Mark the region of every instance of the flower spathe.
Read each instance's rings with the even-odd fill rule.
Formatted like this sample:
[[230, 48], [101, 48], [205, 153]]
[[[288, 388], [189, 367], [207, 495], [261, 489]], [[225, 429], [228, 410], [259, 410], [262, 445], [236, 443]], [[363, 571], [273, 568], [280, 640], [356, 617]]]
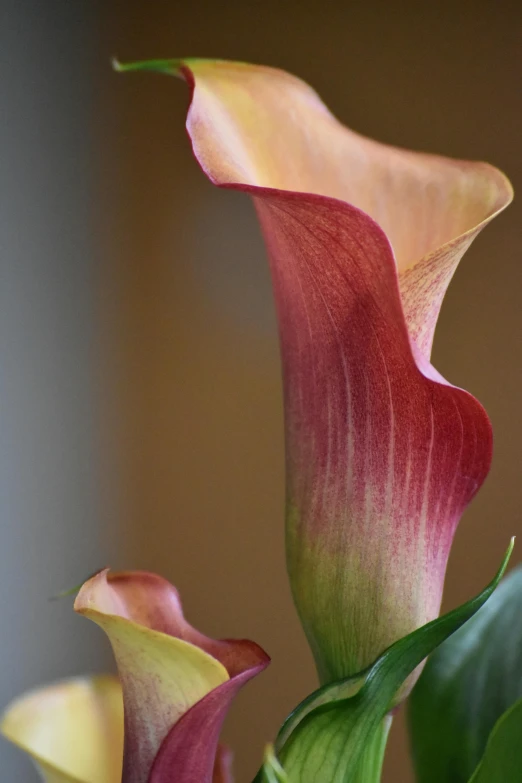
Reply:
[[215, 640], [201, 634], [185, 620], [177, 591], [169, 582], [150, 572], [111, 572], [104, 570], [84, 584], [75, 601], [75, 610], [95, 622], [106, 632], [114, 651], [123, 692], [125, 721], [122, 783], [169, 783], [174, 780], [184, 783], [211, 783], [222, 724], [233, 698], [244, 684], [268, 665], [270, 659], [259, 646], [247, 640]]
[[246, 192], [253, 197], [268, 248], [278, 315], [284, 380], [287, 469], [287, 560], [294, 598], [323, 682], [340, 679], [366, 667], [390, 644], [438, 615], [447, 560], [457, 522], [489, 471], [492, 446], [491, 427], [483, 408], [470, 394], [447, 383], [429, 363], [433, 336], [443, 296], [460, 258], [481, 229], [511, 201], [512, 189], [506, 177], [492, 166], [406, 151], [371, 141], [340, 125], [308, 85], [281, 70], [236, 63], [187, 59], [118, 66], [122, 69], [146, 69], [184, 76], [193, 91], [187, 126], [196, 158], [213, 184]]
[[111, 572], [104, 570], [84, 583], [75, 601], [76, 611], [97, 623], [108, 635], [117, 661], [119, 678], [103, 677], [76, 679], [38, 690], [14, 702], [5, 713], [1, 726], [2, 734], [32, 755], [46, 783], [171, 783], [232, 783], [230, 751], [218, 745], [222, 724], [233, 698], [244, 684], [268, 665], [270, 659], [259, 646], [247, 640], [215, 640], [201, 634], [185, 620], [177, 591], [165, 579], [148, 572]]

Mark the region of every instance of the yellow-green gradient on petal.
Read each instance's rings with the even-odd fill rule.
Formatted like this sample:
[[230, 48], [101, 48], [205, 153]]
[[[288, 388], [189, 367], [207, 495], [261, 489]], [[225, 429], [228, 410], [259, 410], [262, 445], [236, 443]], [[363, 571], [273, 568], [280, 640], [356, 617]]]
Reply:
[[492, 428], [483, 407], [469, 394], [446, 383], [429, 362], [433, 336], [443, 296], [461, 256], [477, 234], [512, 199], [512, 188], [501, 171], [486, 163], [462, 161], [397, 148], [366, 139], [341, 124], [306, 83], [277, 69], [235, 63], [187, 59], [120, 66], [120, 70], [153, 70], [183, 76], [192, 90], [186, 125], [196, 159], [213, 184], [247, 193], [253, 198], [268, 251], [279, 323], [284, 387], [287, 482], [287, 562], [294, 598], [324, 683], [344, 678], [368, 666], [385, 648], [438, 615], [449, 552], [458, 521], [488, 474], [492, 453]]
[[0, 729], [5, 737], [30, 755], [46, 783], [120, 783], [123, 752], [123, 703], [120, 683], [116, 678], [109, 676], [97, 676], [90, 678], [75, 678], [33, 691], [14, 701], [7, 709], [2, 719]]
[[[125, 747], [124, 780], [145, 783], [159, 748], [168, 733], [181, 717], [207, 694], [229, 679], [227, 669], [220, 661], [193, 642], [206, 639], [187, 624], [182, 615], [178, 597], [174, 588], [164, 580], [151, 574], [136, 572], [110, 574], [104, 571], [90, 579], [82, 588], [75, 602], [75, 610], [93, 621], [105, 631], [113, 648], [123, 688], [125, 708]], [[177, 638], [173, 633], [186, 638]]]

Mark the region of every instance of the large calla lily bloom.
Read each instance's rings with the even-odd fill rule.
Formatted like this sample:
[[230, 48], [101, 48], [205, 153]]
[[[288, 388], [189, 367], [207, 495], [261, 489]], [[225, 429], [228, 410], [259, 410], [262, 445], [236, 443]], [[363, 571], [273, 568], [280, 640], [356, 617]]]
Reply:
[[279, 321], [284, 382], [287, 462], [287, 559], [293, 594], [323, 682], [345, 677], [369, 665], [387, 646], [438, 615], [448, 554], [460, 516], [483, 482], [490, 465], [492, 446], [491, 425], [482, 407], [470, 394], [447, 383], [430, 364], [431, 345], [442, 299], [459, 260], [477, 234], [513, 197], [507, 177], [490, 165], [460, 161], [389, 147], [363, 137], [340, 125], [308, 85], [281, 70], [235, 63], [190, 59], [119, 66], [121, 70], [144, 69], [184, 76], [193, 94], [186, 124], [197, 160], [213, 184], [246, 192], [253, 197], [268, 248]]
[[84, 584], [75, 601], [75, 610], [97, 623], [108, 635], [117, 661], [119, 680], [104, 678], [67, 682], [22, 697], [7, 710], [1, 729], [6, 736], [33, 756], [47, 783], [173, 783], [231, 783], [230, 754], [217, 744], [223, 721], [233, 698], [244, 684], [268, 665], [270, 659], [255, 643], [244, 640], [213, 640], [198, 632], [184, 618], [177, 590], [165, 580], [149, 572], [116, 572], [102, 571]]

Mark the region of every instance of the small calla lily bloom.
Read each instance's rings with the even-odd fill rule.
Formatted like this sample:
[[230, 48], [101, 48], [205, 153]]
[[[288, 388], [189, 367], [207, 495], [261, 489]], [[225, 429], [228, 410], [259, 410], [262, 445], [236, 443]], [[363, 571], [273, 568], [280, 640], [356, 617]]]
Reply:
[[213, 640], [196, 631], [184, 618], [177, 590], [165, 580], [148, 572], [116, 572], [102, 571], [84, 584], [75, 601], [75, 610], [97, 623], [109, 637], [117, 662], [120, 678], [98, 678], [65, 682], [22, 697], [9, 707], [0, 727], [5, 736], [31, 754], [47, 783], [199, 783], [231, 783], [230, 752], [217, 744], [222, 724], [232, 700], [241, 687], [269, 664], [269, 658], [259, 646], [247, 640]]
[[[232, 699], [244, 684], [268, 665], [270, 659], [258, 645], [246, 640], [215, 640], [202, 635], [185, 620], [177, 591], [164, 579], [148, 572], [116, 572], [102, 571], [84, 584], [75, 601], [75, 610], [98, 624], [106, 633], [114, 651], [123, 692], [125, 724], [122, 783], [212, 783], [220, 730]], [[224, 778], [224, 765], [220, 764], [214, 779]]]
[[342, 126], [307, 84], [280, 70], [243, 64], [191, 59], [119, 66], [120, 70], [145, 69], [184, 76], [193, 94], [186, 124], [196, 158], [209, 179], [218, 186], [244, 191], [253, 197], [269, 252], [279, 323], [284, 381], [287, 464], [287, 559], [293, 594], [323, 683], [345, 677], [368, 666], [387, 646], [438, 615], [448, 554], [460, 516], [483, 482], [490, 465], [492, 446], [491, 425], [482, 407], [470, 394], [447, 383], [430, 364], [431, 343], [442, 300], [459, 260], [477, 234], [513, 198], [510, 184], [502, 173], [488, 164], [465, 162], [392, 148], [363, 137]]

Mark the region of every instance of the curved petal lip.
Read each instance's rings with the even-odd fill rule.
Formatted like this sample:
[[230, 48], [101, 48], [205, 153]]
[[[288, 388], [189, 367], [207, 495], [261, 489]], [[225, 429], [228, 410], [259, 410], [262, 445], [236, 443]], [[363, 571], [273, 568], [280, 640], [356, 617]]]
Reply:
[[[195, 94], [198, 88], [195, 68], [208, 65], [214, 68], [239, 69], [273, 75], [277, 79], [294, 82], [307, 92], [307, 102], [312, 104], [321, 120], [327, 118], [339, 133], [349, 133], [357, 143], [370, 145], [369, 153], [379, 150], [384, 154], [404, 156], [420, 162], [425, 161], [435, 165], [448, 165], [482, 175], [489, 180], [494, 192], [482, 208], [474, 213], [475, 220], [466, 228], [447, 237], [445, 242], [437, 245], [437, 249], [450, 245], [455, 241], [482, 228], [510, 204], [514, 195], [512, 184], [504, 172], [489, 163], [448, 158], [430, 153], [416, 152], [374, 141], [359, 135], [341, 124], [329, 111], [312, 88], [297, 77], [275, 68], [218, 60], [214, 61], [197, 58], [184, 58], [173, 61], [150, 61], [148, 69], [183, 77], [191, 89], [191, 102], [187, 118], [187, 128], [196, 159], [211, 182], [220, 187], [244, 188], [249, 185], [256, 189], [273, 188], [282, 191], [298, 192], [304, 195], [321, 195], [348, 203], [370, 215], [387, 234], [385, 229], [371, 212], [350, 199], [341, 196], [322, 187], [318, 188], [301, 189], [290, 186], [275, 186], [264, 179], [256, 169], [249, 171], [244, 167], [242, 172], [250, 181], [235, 180], [225, 175], [219, 177], [214, 166], [209, 165], [208, 157], [197, 147], [197, 136], [200, 130], [199, 119], [193, 117]], [[140, 68], [143, 64], [137, 63], [133, 65], [119, 65], [117, 69], [122, 71]], [[231, 144], [236, 140], [231, 137]]]
[[280, 192], [322, 196], [349, 204], [370, 216], [389, 238], [401, 282], [400, 287], [409, 334], [428, 360], [430, 356], [436, 322], [445, 291], [462, 255], [481, 230], [511, 202], [514, 193], [510, 182], [501, 171], [487, 163], [460, 160], [394, 147], [366, 138], [339, 123], [310, 86], [293, 75], [274, 68], [220, 60], [183, 58], [122, 65], [114, 63], [118, 71], [145, 70], [180, 76], [186, 80], [191, 91], [187, 128], [195, 157], [210, 181], [219, 187], [239, 190], [263, 197], [266, 187]]
[[[266, 198], [268, 190], [329, 198], [352, 206], [368, 215], [385, 234], [391, 246], [398, 277], [405, 319], [410, 337], [429, 361], [435, 328], [443, 297], [462, 255], [484, 227], [510, 204], [514, 189], [504, 173], [487, 163], [458, 160], [394, 147], [365, 138], [339, 123], [308, 84], [278, 69], [233, 63], [192, 60], [177, 61], [174, 66], [190, 87], [191, 97], [186, 126], [194, 154], [205, 175], [218, 187], [238, 190]], [[225, 77], [234, 82], [234, 91], [225, 86]], [[282, 89], [273, 90], [272, 81]]]
[[[147, 571], [112, 572], [108, 567], [98, 572], [86, 582], [78, 594], [73, 607], [78, 614], [90, 617], [124, 620], [136, 627], [146, 628], [153, 634], [176, 639], [180, 645], [199, 649], [202, 653], [215, 659], [216, 665], [231, 678], [253, 665], [257, 665], [260, 658], [270, 660], [265, 652], [253, 641], [242, 639], [214, 639], [199, 632], [185, 619], [177, 590], [166, 579]], [[115, 589], [101, 597], [98, 585]]]
[[[180, 76], [186, 80], [191, 92], [186, 126], [194, 155], [201, 168], [212, 183], [221, 188], [243, 192], [254, 198], [268, 199], [282, 195], [288, 200], [300, 200], [304, 197], [318, 200], [318, 204], [329, 202], [333, 208], [347, 206], [356, 213], [363, 215], [381, 236], [383, 243], [388, 246], [391, 256], [395, 259], [394, 249], [386, 232], [377, 220], [361, 207], [342, 198], [313, 190], [303, 191], [271, 186], [264, 184], [218, 177], [207, 156], [198, 145], [198, 141], [202, 123], [194, 117], [195, 99], [198, 87], [194, 66], [202, 64], [226, 68], [231, 66], [246, 70], [255, 69], [297, 82], [310, 92], [311, 98], [317, 100], [321, 114], [325, 114], [334, 121], [341, 131], [352, 133], [357, 138], [388, 151], [437, 162], [448, 162], [462, 168], [479, 168], [490, 177], [496, 188], [496, 195], [492, 203], [480, 218], [463, 232], [452, 236], [421, 260], [429, 259], [435, 253], [443, 253], [455, 244], [475, 235], [510, 204], [514, 195], [512, 184], [504, 173], [489, 163], [452, 159], [428, 153], [412, 152], [380, 143], [360, 136], [346, 128], [333, 117], [312, 88], [300, 79], [278, 69], [265, 66], [254, 66], [244, 63], [232, 63], [222, 60], [211, 61], [198, 58], [181, 58], [177, 60], [151, 61], [146, 69]], [[408, 323], [404, 317], [404, 327], [410, 338], [411, 357], [416, 368], [423, 377], [437, 384], [452, 386], [476, 401], [472, 394], [466, 390], [452, 385], [435, 369], [411, 337]], [[118, 70], [124, 71], [142, 68], [142, 63], [125, 65], [118, 64]], [[418, 258], [404, 268], [403, 272], [406, 276], [417, 263]], [[491, 442], [489, 464], [492, 457], [492, 446]], [[399, 278], [397, 273], [397, 287]]]

